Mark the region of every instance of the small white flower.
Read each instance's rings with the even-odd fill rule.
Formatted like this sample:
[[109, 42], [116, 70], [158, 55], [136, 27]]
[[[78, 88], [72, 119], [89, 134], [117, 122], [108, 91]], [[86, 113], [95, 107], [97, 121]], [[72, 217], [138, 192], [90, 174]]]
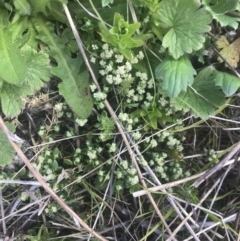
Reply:
[[106, 81], [110, 84], [113, 84], [113, 75], [107, 75], [106, 77]]
[[116, 73], [120, 75], [124, 75], [125, 73], [125, 66], [119, 66], [116, 71]]
[[127, 121], [128, 119], [129, 118], [127, 113], [122, 113], [122, 111], [119, 115], [119, 119], [122, 121]]
[[106, 43], [102, 45], [102, 49], [104, 50], [108, 50], [109, 47], [107, 43]]
[[87, 153], [88, 157], [91, 159], [96, 159], [97, 158], [96, 151], [92, 150], [89, 150]]
[[127, 72], [131, 71], [132, 69], [132, 65], [128, 60], [125, 64], [125, 68]]
[[153, 138], [150, 142], [152, 148], [156, 147], [157, 145], [157, 141], [154, 139]]
[[92, 84], [89, 86], [92, 92], [94, 92], [97, 88], [98, 87], [94, 84]]
[[115, 55], [116, 61], [118, 63], [122, 63], [124, 58], [123, 55], [119, 54], [117, 55]]
[[75, 120], [76, 122], [79, 126], [83, 126], [87, 123], [87, 119], [78, 119], [78, 118]]
[[99, 73], [100, 75], [104, 76], [106, 74], [105, 70], [100, 70]]
[[110, 72], [114, 69], [113, 68], [112, 64], [108, 64], [105, 69], [107, 73], [108, 72], [109, 73]]
[[139, 76], [142, 81], [147, 81], [148, 79], [148, 77], [146, 73], [141, 73], [141, 75]]
[[90, 62], [95, 63], [96, 63], [96, 58], [92, 56], [90, 60]]
[[116, 148], [116, 143], [112, 143], [109, 149], [110, 154], [111, 152], [114, 153], [116, 151], [117, 147]]
[[134, 139], [135, 140], [139, 140], [141, 137], [141, 133], [138, 131], [137, 131], [132, 134], [132, 135]]
[[122, 79], [118, 73], [114, 78], [113, 76], [114, 83], [115, 85], [119, 85], [122, 81]]
[[110, 58], [111, 58], [113, 54], [113, 50], [106, 50], [105, 53], [105, 58], [109, 59]]
[[138, 63], [138, 59], [135, 57], [133, 57], [130, 62], [133, 64], [137, 64]]
[[98, 48], [98, 46], [96, 44], [92, 44], [92, 48], [93, 50], [97, 50]]
[[144, 58], [144, 55], [142, 51], [141, 50], [137, 56], [138, 59], [141, 60]]
[[93, 97], [97, 100], [105, 100], [107, 96], [106, 93], [101, 92], [97, 92], [93, 94]]

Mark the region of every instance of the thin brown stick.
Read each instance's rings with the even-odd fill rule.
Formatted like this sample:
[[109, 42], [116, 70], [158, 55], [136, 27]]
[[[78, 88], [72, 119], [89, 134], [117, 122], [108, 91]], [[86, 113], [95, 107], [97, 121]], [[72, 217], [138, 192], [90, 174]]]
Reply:
[[36, 179], [40, 182], [42, 186], [55, 200], [70, 216], [75, 218], [83, 228], [84, 228], [90, 233], [97, 238], [102, 241], [109, 241], [88, 226], [69, 206], [64, 202], [59, 197], [47, 184], [44, 180], [43, 178], [38, 171], [34, 168], [30, 162], [26, 157], [22, 151], [18, 146], [17, 144], [12, 141], [9, 134], [11, 133], [8, 129], [3, 120], [1, 116], [0, 117], [0, 126], [11, 144], [19, 156], [23, 161], [28, 168]]

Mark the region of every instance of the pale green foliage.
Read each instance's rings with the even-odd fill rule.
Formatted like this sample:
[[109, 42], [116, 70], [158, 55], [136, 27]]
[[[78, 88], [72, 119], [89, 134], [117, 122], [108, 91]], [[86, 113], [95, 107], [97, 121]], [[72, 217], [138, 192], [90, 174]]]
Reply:
[[199, 8], [200, 4], [194, 0], [163, 0], [160, 8], [158, 12], [158, 20], [170, 28], [166, 35], [164, 36], [163, 41], [163, 47], [168, 48], [170, 53], [173, 57], [173, 58], [177, 59], [185, 53], [191, 53], [200, 49], [201, 49], [205, 40], [204, 36], [201, 34], [210, 31], [211, 17], [204, 8]]
[[179, 96], [172, 100], [174, 104], [177, 108], [187, 111], [191, 110], [195, 116], [201, 117], [203, 119], [208, 119], [209, 115], [213, 115], [215, 112], [215, 108], [223, 105], [225, 101], [224, 94], [220, 89], [215, 83], [213, 74], [214, 70], [212, 67], [207, 67], [200, 72], [195, 79], [193, 85], [188, 87], [186, 92], [181, 92]]
[[[11, 163], [14, 157], [15, 153], [15, 151], [10, 143], [7, 138], [5, 134], [0, 127], [0, 141], [1, 145], [0, 152], [0, 166], [4, 166]], [[15, 128], [13, 124], [7, 122], [6, 124], [9, 130], [13, 133]]]
[[81, 58], [73, 58], [69, 57], [68, 53], [64, 47], [67, 41], [67, 38], [61, 38], [56, 35], [53, 30], [53, 26], [50, 22], [46, 23], [42, 21], [36, 21], [35, 23], [39, 33], [38, 38], [42, 40], [50, 48], [49, 55], [53, 57], [57, 61], [58, 67], [53, 67], [51, 72], [62, 80], [62, 82], [59, 86], [60, 92], [64, 97], [66, 101], [75, 113], [82, 119], [86, 119], [91, 113], [93, 104], [91, 96], [89, 92], [88, 85], [88, 75], [80, 70], [83, 62]]
[[174, 59], [170, 57], [165, 58], [156, 68], [155, 70], [155, 74], [157, 79], [163, 79], [163, 89], [165, 89], [170, 97], [174, 98], [175, 97], [182, 91], [186, 91], [187, 87], [188, 84], [192, 85], [194, 78], [194, 74], [195, 76], [196, 72], [188, 58], [185, 56], [183, 56], [177, 60]]

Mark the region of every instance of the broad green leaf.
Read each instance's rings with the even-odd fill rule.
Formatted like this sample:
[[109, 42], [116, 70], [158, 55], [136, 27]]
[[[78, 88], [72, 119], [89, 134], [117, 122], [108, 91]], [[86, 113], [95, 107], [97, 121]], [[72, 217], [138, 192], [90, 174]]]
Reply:
[[27, 15], [31, 15], [31, 7], [27, 0], [14, 0], [14, 4], [16, 9], [19, 11], [20, 15], [24, 15], [23, 16]]
[[168, 48], [173, 58], [177, 59], [185, 53], [191, 53], [198, 50], [202, 48], [205, 39], [201, 34], [210, 31], [211, 15], [203, 8], [199, 8], [201, 4], [194, 0], [163, 0], [159, 9], [158, 14], [159, 21], [165, 24], [170, 28], [166, 35], [164, 36], [163, 41], [163, 47]]
[[2, 29], [0, 27], [0, 77], [4, 79], [7, 82], [13, 84], [21, 84], [24, 80], [26, 76], [26, 70], [27, 68], [25, 58], [20, 54], [20, 50], [18, 49], [17, 44], [12, 42], [11, 34], [8, 30]]
[[21, 110], [24, 106], [22, 99], [22, 97], [26, 97], [28, 95], [32, 94], [32, 91], [28, 84], [25, 83], [19, 86], [17, 86], [4, 82], [3, 85], [0, 90], [1, 103], [3, 112], [6, 116], [15, 116], [19, 114]]
[[214, 82], [215, 80], [216, 85], [221, 87], [226, 96], [230, 96], [234, 94], [238, 89], [240, 86], [240, 80], [238, 77], [222, 72], [215, 70], [213, 74]]
[[176, 60], [171, 57], [167, 57], [157, 66], [155, 70], [155, 74], [157, 79], [163, 79], [163, 89], [167, 91], [168, 95], [172, 98], [176, 97], [181, 91], [186, 91], [187, 87], [188, 84], [192, 85], [194, 78], [194, 76], [196, 73], [195, 69], [192, 67], [191, 63], [187, 57], [183, 56]]
[[[5, 166], [9, 164], [13, 161], [15, 155], [15, 151], [14, 149], [8, 140], [8, 139], [5, 134], [0, 127], [0, 166]], [[5, 123], [8, 128], [10, 132], [14, 133], [15, 129], [14, 124], [6, 122], [7, 123]]]
[[46, 23], [40, 20], [36, 20], [36, 27], [39, 34], [38, 38], [46, 44], [47, 44], [50, 49], [49, 54], [52, 57], [56, 60], [58, 66], [52, 68], [52, 73], [62, 80], [62, 82], [59, 86], [60, 91], [63, 96], [68, 104], [76, 114], [79, 118], [86, 119], [91, 113], [93, 104], [90, 92], [88, 88], [88, 79], [86, 75], [81, 73], [81, 67], [83, 62], [80, 56], [77, 58], [72, 58], [68, 55], [68, 51], [65, 50], [64, 47], [68, 41], [67, 38], [61, 38], [57, 36], [54, 32], [53, 26], [50, 22]]
[[209, 115], [213, 115], [215, 113], [215, 109], [221, 107], [225, 102], [225, 97], [223, 93], [219, 87], [215, 85], [214, 79], [212, 75], [215, 70], [211, 67], [207, 67], [200, 72], [196, 77], [192, 86], [188, 86], [187, 91], [185, 92], [181, 92], [180, 95], [172, 100], [173, 103], [176, 108], [184, 110], [186, 112], [191, 110], [194, 116], [199, 117], [205, 120], [208, 119]]
[[42, 81], [49, 81], [51, 76], [50, 69], [50, 63], [49, 58], [47, 54], [42, 52], [38, 52], [33, 49], [29, 46], [25, 45], [21, 50], [22, 55], [25, 57], [27, 65], [27, 72], [26, 81], [32, 89], [33, 90], [39, 90], [44, 85]]
[[[59, 93], [64, 97], [68, 104], [77, 115], [82, 119], [86, 119], [91, 114], [92, 110], [92, 105], [93, 105], [91, 96], [90, 94], [88, 77], [88, 73], [85, 71], [78, 75], [78, 77], [74, 83], [75, 84], [70, 84], [66, 81], [63, 81], [63, 82], [59, 84]], [[54, 74], [59, 77], [59, 76], [62, 77], [63, 75], [62, 71], [59, 69], [54, 68], [53, 70], [53, 74]], [[76, 62], [72, 64], [76, 64]]]

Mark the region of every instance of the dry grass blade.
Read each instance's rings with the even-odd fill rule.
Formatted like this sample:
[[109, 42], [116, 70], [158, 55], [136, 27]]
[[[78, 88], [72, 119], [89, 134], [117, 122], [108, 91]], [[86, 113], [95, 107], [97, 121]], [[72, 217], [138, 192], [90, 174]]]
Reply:
[[198, 187], [202, 182], [208, 178], [217, 171], [221, 169], [226, 163], [228, 161], [235, 155], [238, 150], [239, 152], [240, 146], [240, 142], [238, 142], [235, 146], [220, 162], [210, 169], [202, 176], [195, 182], [191, 185], [194, 187]]
[[102, 241], [108, 241], [104, 237], [99, 234], [89, 227], [73, 210], [64, 202], [59, 197], [47, 184], [44, 180], [40, 174], [32, 165], [18, 146], [18, 145], [11, 140], [8, 135], [9, 131], [4, 122], [1, 116], [0, 118], [0, 126], [11, 144], [17, 153], [21, 158], [24, 162], [35, 178], [40, 182], [42, 186], [55, 200], [69, 215], [78, 221], [80, 225], [97, 238]]

